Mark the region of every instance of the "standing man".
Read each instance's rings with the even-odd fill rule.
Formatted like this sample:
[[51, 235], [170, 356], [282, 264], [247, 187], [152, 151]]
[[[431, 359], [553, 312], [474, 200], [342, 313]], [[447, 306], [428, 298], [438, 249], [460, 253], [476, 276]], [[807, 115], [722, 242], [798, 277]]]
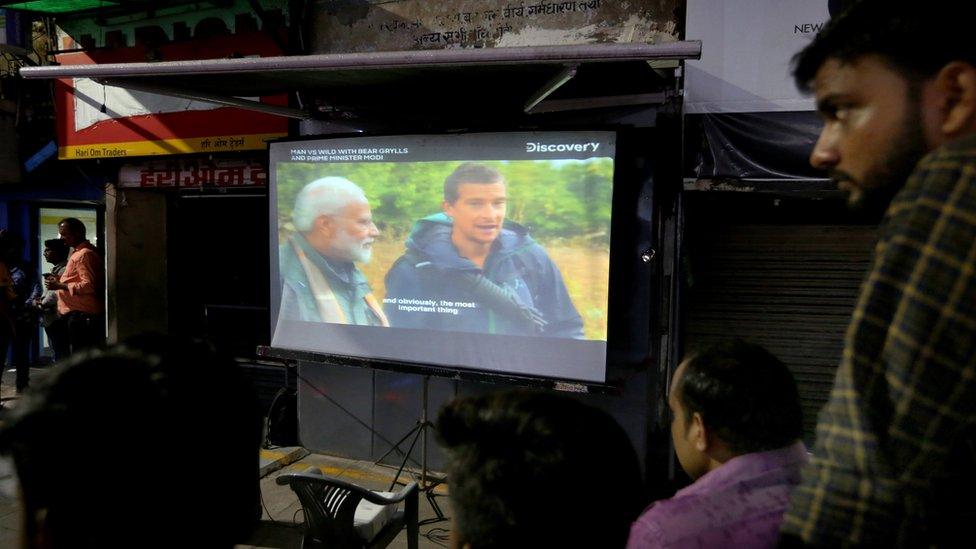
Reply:
[[[559, 337], [582, 339], [583, 323], [566, 289], [561, 273], [542, 247], [530, 237], [526, 228], [506, 219], [507, 193], [505, 180], [497, 170], [478, 163], [464, 163], [445, 179], [443, 212], [417, 221], [406, 244], [407, 250], [395, 263], [386, 276], [386, 308], [394, 327], [420, 328], [515, 335]], [[447, 312], [437, 309], [443, 300], [457, 305], [445, 307]], [[416, 308], [412, 304], [435, 302], [433, 307]]]
[[59, 320], [67, 336], [68, 344], [68, 352], [72, 354], [84, 348], [100, 345], [103, 341], [104, 307], [103, 301], [104, 275], [102, 260], [95, 248], [86, 238], [86, 226], [77, 218], [65, 218], [58, 223], [59, 234], [66, 246], [73, 249], [69, 257], [63, 274], [59, 277], [52, 275], [45, 277], [45, 289], [57, 291]]
[[[40, 321], [47, 335], [54, 353], [54, 361], [60, 361], [69, 355], [68, 342], [64, 324], [59, 322], [57, 290], [46, 290], [35, 304], [40, 313]], [[43, 255], [45, 260], [52, 265], [51, 274], [60, 279], [66, 268], [69, 250], [63, 239], [58, 238], [46, 240]]]
[[891, 201], [882, 224], [871, 272], [865, 282], [847, 334], [844, 352], [829, 401], [820, 415], [814, 454], [792, 499], [782, 530], [786, 542], [831, 547], [854, 545], [878, 547], [951, 545], [967, 540], [976, 505], [976, 363], [976, 41], [971, 37], [976, 8], [972, 1], [861, 0], [833, 20], [795, 59], [794, 75], [800, 88], [812, 89], [825, 124], [811, 157], [812, 165], [827, 170], [854, 202]]
[[373, 221], [370, 207], [363, 190], [347, 179], [339, 177], [326, 177], [307, 184], [297, 195], [292, 221], [299, 234], [291, 235], [279, 250], [279, 258], [282, 293], [278, 319], [376, 326], [389, 326], [388, 322], [365, 277], [354, 263], [367, 263], [371, 260], [373, 242], [380, 233]]

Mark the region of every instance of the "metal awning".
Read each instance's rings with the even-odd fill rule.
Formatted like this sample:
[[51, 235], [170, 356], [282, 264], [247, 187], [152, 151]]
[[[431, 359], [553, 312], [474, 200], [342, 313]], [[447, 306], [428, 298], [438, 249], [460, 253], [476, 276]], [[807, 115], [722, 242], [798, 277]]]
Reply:
[[572, 78], [577, 89], [573, 93], [601, 100], [600, 106], [612, 105], [616, 96], [618, 104], [647, 103], [661, 94], [663, 78], [646, 62], [671, 61], [701, 58], [701, 41], [682, 41], [656, 44], [605, 44], [327, 54], [274, 57], [30, 67], [21, 68], [20, 75], [26, 79], [91, 78], [110, 85], [267, 111], [266, 106], [240, 98], [296, 91], [308, 93], [322, 101], [299, 110], [276, 108], [276, 114], [301, 118], [354, 105], [358, 109], [380, 113], [390, 111], [465, 108], [476, 108], [491, 112], [531, 111]]

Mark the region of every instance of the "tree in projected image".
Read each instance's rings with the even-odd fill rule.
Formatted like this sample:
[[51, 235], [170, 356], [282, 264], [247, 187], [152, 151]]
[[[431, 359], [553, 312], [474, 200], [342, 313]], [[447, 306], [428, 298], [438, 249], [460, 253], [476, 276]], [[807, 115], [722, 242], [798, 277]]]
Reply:
[[[483, 163], [497, 169], [505, 176], [509, 197], [508, 219], [529, 227], [534, 237], [542, 242], [554, 239], [588, 239], [591, 244], [608, 246], [609, 240], [613, 168], [613, 161], [607, 157], [585, 161], [496, 161]], [[390, 162], [317, 164], [313, 163], [285, 163], [277, 167], [277, 183], [279, 222], [286, 230], [296, 194], [305, 183], [321, 177], [340, 176], [353, 181], [365, 191], [370, 200], [378, 226], [385, 232], [387, 239], [401, 238], [408, 233], [414, 221], [441, 210], [444, 179], [462, 162], [456, 161], [394, 163]]]

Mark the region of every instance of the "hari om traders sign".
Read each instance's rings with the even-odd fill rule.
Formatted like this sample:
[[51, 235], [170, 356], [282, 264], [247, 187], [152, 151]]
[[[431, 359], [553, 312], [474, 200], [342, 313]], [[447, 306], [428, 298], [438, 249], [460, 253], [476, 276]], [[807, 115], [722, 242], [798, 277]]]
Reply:
[[[56, 82], [58, 154], [59, 159], [110, 158], [266, 149], [266, 141], [287, 135], [288, 123], [286, 118], [236, 108], [220, 107], [208, 103], [102, 85], [89, 79], [67, 79]], [[152, 51], [166, 61], [237, 56], [271, 56], [280, 54], [280, 49], [266, 33], [256, 31], [164, 44]], [[62, 54], [56, 60], [62, 64], [146, 62], [148, 51], [144, 46], [129, 47]], [[287, 105], [287, 95], [251, 98], [272, 105]]]

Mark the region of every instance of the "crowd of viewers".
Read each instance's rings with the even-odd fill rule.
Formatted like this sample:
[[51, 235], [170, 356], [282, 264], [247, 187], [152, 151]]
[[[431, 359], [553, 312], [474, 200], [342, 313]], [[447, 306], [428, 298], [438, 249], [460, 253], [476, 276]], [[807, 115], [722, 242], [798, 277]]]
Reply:
[[607, 413], [566, 396], [524, 391], [514, 391], [460, 399], [442, 409], [437, 422], [440, 439], [449, 454], [450, 495], [455, 510], [453, 535], [456, 547], [483, 548], [539, 547], [775, 547], [792, 488], [797, 485], [808, 454], [802, 442], [802, 414], [796, 385], [788, 368], [763, 348], [743, 341], [724, 341], [686, 359], [675, 373], [670, 388], [671, 434], [678, 461], [695, 483], [649, 506], [635, 450], [625, 432]]
[[[964, 543], [968, 517], [976, 515], [973, 494], [976, 434], [976, 46], [965, 30], [976, 18], [973, 3], [932, 0], [923, 7], [904, 0], [861, 0], [833, 19], [795, 59], [797, 85], [813, 91], [825, 124], [810, 160], [849, 189], [854, 202], [878, 201], [887, 207], [873, 264], [854, 313], [830, 399], [821, 413], [812, 453], [802, 444], [802, 416], [796, 384], [787, 366], [756, 344], [733, 339], [688, 355], [673, 373], [668, 391], [672, 441], [678, 463], [692, 482], [664, 500], [648, 502], [637, 455], [626, 433], [608, 414], [571, 397], [539, 392], [514, 391], [458, 399], [441, 410], [436, 427], [447, 453], [456, 547], [645, 547], [940, 546]], [[161, 338], [145, 338], [118, 346], [74, 355], [35, 389], [0, 435], [0, 446], [13, 456], [23, 492], [26, 541], [32, 547], [176, 546], [182, 531], [172, 525], [206, 519], [208, 527], [193, 530], [207, 546], [229, 546], [254, 523], [260, 417], [240, 373], [204, 345]], [[65, 220], [61, 237], [75, 251], [64, 265], [66, 249], [50, 242], [49, 261], [65, 270], [45, 284], [56, 296], [58, 318], [68, 317], [68, 352], [91, 340], [90, 323], [101, 311], [88, 303], [84, 266], [94, 261], [81, 229]], [[220, 444], [235, 460], [205, 478], [211, 499], [204, 504], [179, 498], [193, 474], [174, 453], [179, 446]], [[3, 333], [17, 333], [19, 291], [17, 256], [2, 252]], [[139, 462], [103, 464], [76, 449], [115, 442], [124, 438], [141, 458]], [[93, 492], [136, 505], [115, 508], [122, 520], [109, 526], [91, 503]], [[66, 452], [87, 461], [84, 475], [58, 465]], [[52, 311], [50, 293], [36, 300], [41, 309]]]
[[20, 238], [5, 230], [0, 230], [0, 350], [0, 369], [5, 369], [8, 353], [16, 372], [16, 392], [21, 394], [30, 383], [31, 349], [35, 344], [39, 326], [43, 326], [55, 359], [60, 360], [81, 349], [99, 344], [103, 340], [104, 310], [103, 298], [104, 272], [100, 255], [86, 237], [86, 227], [78, 218], [64, 218], [58, 224], [59, 238], [45, 240], [43, 256], [52, 268], [39, 279], [34, 268], [23, 260], [24, 243]]
[[[762, 348], [740, 341], [722, 343], [687, 358], [674, 372], [669, 393], [673, 445], [679, 464], [694, 482], [642, 511], [629, 506], [640, 475], [626, 479], [631, 452], [621, 449], [599, 471], [614, 471], [617, 493], [591, 492], [592, 485], [570, 482], [571, 477], [600, 478], [585, 447], [572, 455], [560, 432], [613, 449], [580, 415], [606, 416], [593, 408], [570, 415], [550, 398], [524, 394], [457, 402], [442, 413], [439, 427], [449, 452], [457, 546], [471, 548], [549, 546], [617, 547], [629, 529], [627, 547], [935, 547], [967, 544], [976, 488], [976, 165], [976, 45], [967, 29], [976, 18], [975, 3], [934, 0], [923, 5], [903, 0], [859, 0], [835, 17], [795, 59], [794, 74], [798, 86], [813, 93], [825, 124], [810, 159], [849, 192], [851, 205], [885, 209], [874, 260], [854, 313], [831, 395], [820, 415], [812, 453], [803, 446], [798, 392], [788, 369]], [[627, 528], [617, 515], [597, 518], [588, 511], [611, 500], [621, 505], [604, 510], [632, 515]], [[552, 487], [546, 471], [575, 470], [560, 488]], [[533, 494], [530, 506], [513, 505], [524, 494]], [[537, 448], [552, 435], [552, 454]], [[605, 537], [598, 543], [584, 537], [596, 530]], [[546, 505], [562, 500], [558, 513]]]
[[[262, 430], [261, 410], [250, 383], [233, 359], [219, 355], [206, 343], [165, 336], [146, 335], [106, 348], [92, 348], [73, 354], [37, 380], [23, 400], [10, 412], [0, 433], [0, 450], [12, 457], [21, 491], [24, 546], [34, 548], [119, 548], [230, 547], [245, 540], [260, 517], [259, 452]], [[210, 471], [184, 454], [186, 448], [220, 448], [220, 456]], [[107, 459], [102, 449], [124, 445], [126, 459]], [[206, 498], [190, 495], [192, 490], [206, 491]]]
[[[814, 447], [809, 455], [801, 442], [801, 416], [795, 384], [787, 368], [763, 349], [741, 342], [723, 343], [687, 358], [674, 373], [669, 394], [672, 442], [680, 464], [695, 482], [640, 513], [633, 508], [627, 547], [933, 547], [965, 545], [976, 509], [972, 495], [976, 484], [976, 187], [976, 45], [968, 31], [976, 16], [975, 3], [934, 0], [923, 5], [905, 0], [859, 0], [835, 17], [794, 60], [794, 76], [799, 87], [813, 92], [824, 125], [810, 159], [849, 192], [852, 205], [886, 210], [873, 262], [847, 332], [843, 355], [829, 400], [819, 416]], [[623, 527], [609, 518], [598, 525], [573, 513], [577, 500], [567, 496], [558, 519], [516, 506], [495, 504], [518, 482], [519, 493], [547, 493], [546, 474], [512, 476], [506, 466], [535, 457], [536, 450], [516, 436], [522, 429], [561, 421], [553, 403], [526, 404], [498, 398], [494, 402], [456, 403], [441, 418], [442, 437], [451, 454], [452, 483], [465, 489], [451, 496], [459, 509], [455, 529], [460, 547], [515, 547], [534, 530], [565, 538], [537, 545], [576, 546], [581, 524], [604, 532], [604, 543], [584, 546], [618, 547]], [[470, 406], [476, 430], [458, 437], [451, 417]], [[618, 478], [621, 501], [630, 501], [630, 490]], [[506, 419], [517, 410], [522, 422]], [[575, 431], [584, 440], [597, 434]], [[601, 503], [614, 497], [598, 493]], [[479, 440], [476, 431], [493, 435]]]

